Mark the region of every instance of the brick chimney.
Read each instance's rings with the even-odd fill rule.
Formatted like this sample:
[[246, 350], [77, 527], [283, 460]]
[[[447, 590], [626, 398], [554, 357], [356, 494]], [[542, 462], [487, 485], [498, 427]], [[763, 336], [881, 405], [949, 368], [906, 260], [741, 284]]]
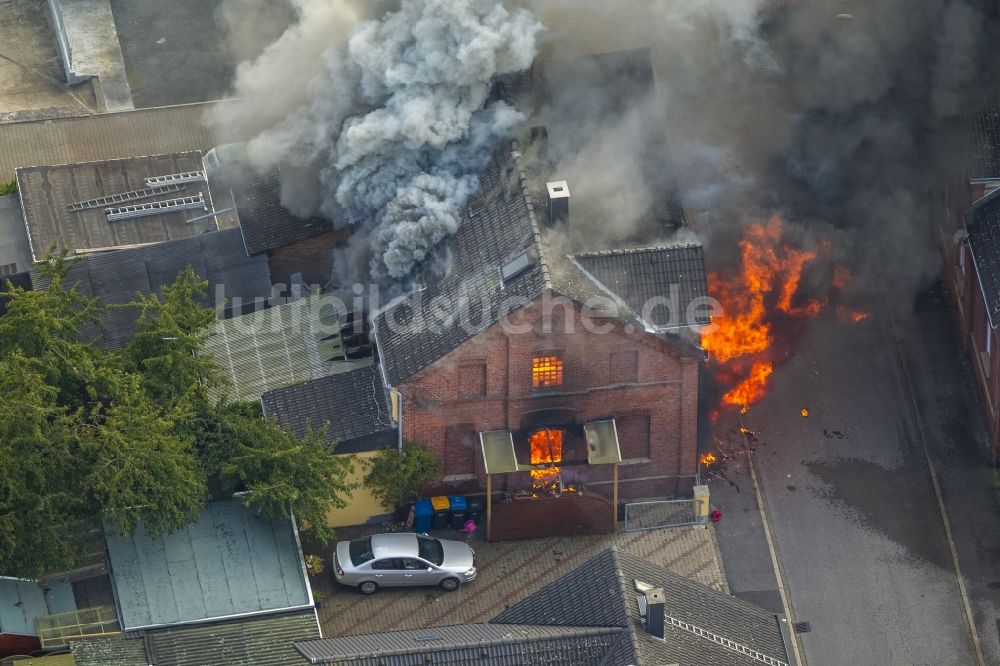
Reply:
[[550, 225], [554, 225], [559, 222], [567, 222], [569, 217], [569, 205], [570, 193], [567, 182], [565, 180], [546, 183], [548, 195], [548, 221]]

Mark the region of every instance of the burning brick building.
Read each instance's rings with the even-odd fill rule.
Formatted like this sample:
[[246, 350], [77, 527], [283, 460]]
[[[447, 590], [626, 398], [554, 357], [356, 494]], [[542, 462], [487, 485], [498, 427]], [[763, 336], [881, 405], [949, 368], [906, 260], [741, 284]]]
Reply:
[[532, 201], [517, 144], [499, 151], [481, 175], [481, 192], [466, 208], [458, 232], [446, 242], [453, 261], [446, 273], [428, 278], [424, 287], [377, 312], [373, 327], [383, 378], [391, 393], [402, 440], [422, 443], [440, 458], [444, 475], [434, 490], [451, 493], [481, 490], [487, 482], [480, 435], [508, 432], [519, 471], [497, 475], [493, 489], [554, 494], [581, 486], [611, 496], [612, 465], [589, 465], [586, 429], [592, 424], [614, 422], [610, 431], [621, 453], [621, 498], [664, 496], [678, 491], [675, 476], [695, 474], [699, 372], [704, 353], [699, 344], [699, 327], [707, 322], [705, 271], [700, 245], [663, 246], [570, 254], [559, 248], [553, 223], [572, 224], [567, 183], [549, 183], [547, 202]]

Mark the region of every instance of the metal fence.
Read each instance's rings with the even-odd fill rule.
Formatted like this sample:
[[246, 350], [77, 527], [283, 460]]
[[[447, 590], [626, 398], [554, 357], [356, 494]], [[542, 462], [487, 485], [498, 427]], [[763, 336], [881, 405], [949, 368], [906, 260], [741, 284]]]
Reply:
[[699, 506], [702, 500], [698, 499], [675, 499], [671, 500], [655, 500], [625, 503], [624, 510], [623, 530], [627, 532], [652, 529], [658, 529], [698, 524], [704, 521], [699, 518]]

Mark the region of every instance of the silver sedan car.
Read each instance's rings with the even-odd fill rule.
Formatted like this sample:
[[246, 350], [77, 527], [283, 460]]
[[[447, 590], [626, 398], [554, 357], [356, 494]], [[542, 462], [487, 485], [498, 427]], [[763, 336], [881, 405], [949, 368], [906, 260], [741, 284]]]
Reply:
[[394, 587], [436, 585], [447, 591], [453, 591], [462, 584], [474, 580], [477, 574], [474, 551], [464, 542], [437, 539], [412, 533], [387, 533], [337, 543], [334, 554], [334, 571], [336, 582], [357, 588], [364, 594], [373, 594], [381, 587]]

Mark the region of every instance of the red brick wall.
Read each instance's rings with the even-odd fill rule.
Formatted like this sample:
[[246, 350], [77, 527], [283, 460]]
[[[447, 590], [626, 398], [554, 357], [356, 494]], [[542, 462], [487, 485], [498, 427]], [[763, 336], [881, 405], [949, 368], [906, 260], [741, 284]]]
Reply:
[[[476, 474], [479, 488], [486, 485], [481, 453], [476, 440], [472, 466], [466, 451], [449, 451], [446, 442], [461, 441], [454, 428], [469, 423], [475, 431], [508, 430], [516, 432], [526, 427], [540, 410], [561, 410], [578, 426], [591, 421], [614, 418], [625, 427], [618, 433], [625, 458], [648, 450], [648, 459], [620, 466], [621, 498], [661, 495], [669, 483], [648, 478], [696, 472], [696, 454], [699, 359], [682, 356], [678, 349], [651, 335], [626, 331], [620, 323], [609, 324], [611, 331], [602, 335], [585, 330], [577, 308], [567, 313], [564, 323], [547, 334], [541, 327], [541, 306], [537, 303], [512, 318], [512, 323], [530, 325], [530, 332], [507, 335], [499, 324], [491, 327], [398, 387], [403, 399], [403, 432], [405, 440], [420, 442], [441, 457], [446, 475]], [[546, 352], [561, 355], [564, 367], [564, 386], [541, 393], [532, 389], [532, 357]], [[564, 466], [564, 481], [586, 483], [611, 480], [611, 466]], [[531, 485], [528, 473], [497, 475], [493, 481], [495, 490], [526, 488]], [[582, 437], [571, 437], [566, 446], [586, 458]], [[478, 373], [473, 381], [462, 376], [463, 369], [486, 368], [485, 381]], [[631, 441], [635, 436], [648, 431], [649, 442]]]

